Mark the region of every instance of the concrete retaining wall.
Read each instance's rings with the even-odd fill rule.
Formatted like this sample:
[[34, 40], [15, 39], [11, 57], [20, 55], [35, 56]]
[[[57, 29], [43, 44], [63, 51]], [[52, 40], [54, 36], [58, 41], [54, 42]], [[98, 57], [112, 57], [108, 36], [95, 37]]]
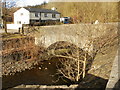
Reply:
[[66, 85], [53, 85], [49, 86], [45, 85], [22, 85], [12, 88], [15, 89], [19, 88], [24, 89], [30, 89], [28, 88], [34, 89], [47, 90], [53, 90], [57, 89], [70, 90], [77, 90], [75, 89], [79, 86], [76, 84], [68, 86]]
[[[119, 60], [118, 55], [118, 51], [115, 58], [115, 59], [113, 63], [113, 64], [110, 76], [109, 80], [106, 87], [106, 90], [112, 90], [113, 88], [119, 88], [120, 90], [120, 85], [118, 86], [115, 85], [118, 83], [118, 82], [120, 78], [120, 73], [118, 64], [119, 65], [120, 64], [118, 60]], [[119, 89], [115, 89], [117, 90]], [[120, 83], [119, 82], [119, 84], [120, 84]]]

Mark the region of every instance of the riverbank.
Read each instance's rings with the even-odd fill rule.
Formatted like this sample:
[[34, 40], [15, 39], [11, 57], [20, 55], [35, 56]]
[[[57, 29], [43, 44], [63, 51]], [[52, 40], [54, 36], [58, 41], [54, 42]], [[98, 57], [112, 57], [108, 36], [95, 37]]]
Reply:
[[[96, 36], [99, 40], [96, 40], [96, 42], [99, 42], [95, 45], [94, 43], [92, 50], [98, 48], [98, 49], [100, 48], [100, 52], [95, 55], [94, 60], [92, 64], [91, 68], [86, 75], [84, 79], [80, 81], [77, 87], [78, 88], [100, 88], [105, 89], [107, 81], [108, 81], [112, 66], [112, 64], [116, 54], [116, 52], [118, 48], [117, 43], [118, 45], [117, 38], [117, 27], [112, 27], [115, 25], [109, 27], [109, 25], [103, 29], [102, 25], [99, 27], [101, 27], [100, 30], [97, 25], [95, 30], [95, 32], [90, 29], [92, 32], [91, 32], [95, 40]], [[29, 87], [36, 89], [41, 88], [42, 85], [45, 85], [46, 88], [49, 88], [49, 86], [59, 85], [61, 82], [61, 85], [67, 85], [68, 86], [74, 83], [69, 82], [65, 83], [66, 79], [60, 79], [58, 77], [54, 77], [57, 72], [56, 71], [55, 62], [59, 60], [55, 59], [52, 62], [51, 58], [49, 63], [49, 61], [42, 61], [44, 62], [42, 65], [42, 62], [38, 64], [39, 63], [33, 62], [32, 64], [34, 67], [34, 63], [36, 63], [34, 68], [26, 69], [25, 71], [19, 72], [13, 75], [3, 76], [3, 87], [6, 88], [12, 88], [12, 89], [17, 87], [20, 88], [31, 88]], [[55, 40], [54, 41], [55, 37], [54, 36], [61, 35], [59, 38], [62, 37], [63, 33], [62, 32], [57, 34], [52, 32], [49, 28], [45, 28], [48, 30], [46, 30], [43, 29], [43, 31], [49, 34], [44, 34], [47, 38], [47, 40], [44, 36], [42, 39], [45, 41], [41, 42], [41, 41], [42, 33], [38, 32], [35, 34], [38, 39], [36, 44], [39, 45], [44, 45], [44, 43], [48, 42], [51, 40], [51, 36], [53, 36], [53, 37], [52, 38], [54, 42], [50, 42], [51, 44], [45, 44], [49, 46], [54, 44]], [[89, 36], [90, 33], [82, 30], [87, 27], [85, 25], [83, 29], [78, 28], [76, 29], [80, 30], [84, 31], [81, 33], [79, 30], [79, 32], [81, 35], [81, 37], [85, 36], [85, 37]], [[76, 40], [76, 38], [74, 39], [78, 44], [78, 40], [82, 42], [85, 42], [86, 39], [80, 39]], [[69, 34], [74, 35], [71, 33], [65, 31], [67, 30], [64, 30], [68, 35], [67, 37], [71, 38]], [[53, 31], [57, 32], [57, 28], [51, 28]], [[26, 63], [22, 66], [25, 68], [24, 66], [28, 65], [28, 63], [24, 62]], [[107, 43], [104, 47], [100, 47], [106, 43]], [[47, 58], [50, 58], [46, 56], [48, 55], [43, 55]], [[14, 65], [19, 65], [23, 62]], [[58, 80], [59, 80], [59, 83], [55, 82]], [[67, 29], [68, 29], [72, 30], [72, 29], [71, 29], [67, 27]], [[64, 41], [64, 39], [58, 39]], [[51, 54], [52, 52], [54, 50], [51, 50]], [[73, 30], [74, 33], [75, 29], [73, 29]], [[37, 59], [38, 61], [39, 62], [39, 59]], [[59, 28], [60, 30], [62, 29], [60, 28]], [[88, 29], [89, 28], [85, 29], [88, 30]], [[101, 40], [100, 41], [100, 42], [97, 41]], [[62, 46], [58, 47], [61, 48], [61, 47]], [[43, 60], [45, 59], [40, 59]], [[52, 64], [50, 63], [53, 62]], [[33, 87], [36, 86], [35, 88]], [[104, 30], [104, 34], [103, 32]], [[92, 33], [93, 31], [94, 33]], [[82, 43], [81, 45], [83, 45]], [[99, 30], [99, 33], [98, 31]], [[96, 34], [97, 33], [99, 34]], [[105, 37], [102, 37], [103, 36]], [[66, 40], [66, 37], [65, 38]], [[56, 39], [57, 41], [57, 38]], [[12, 71], [12, 68], [11, 69]]]
[[[56, 60], [50, 60], [54, 63], [53, 64], [48, 61], [42, 62], [36, 67], [30, 70], [24, 70], [26, 71], [19, 73], [14, 74], [16, 75], [6, 76], [8, 77], [3, 77], [3, 86], [12, 87], [12, 89], [15, 88], [21, 88], [25, 89], [26, 88], [41, 89], [45, 89], [49, 90], [51, 87], [54, 90], [56, 88], [69, 89], [73, 90], [72, 86], [73, 86], [75, 90], [75, 88], [101, 88], [101, 90], [104, 90], [108, 81], [112, 66], [114, 58], [115, 58], [116, 52], [118, 48], [117, 43], [113, 43], [115, 44], [107, 48], [110, 48], [108, 49], [104, 52], [106, 54], [100, 54], [102, 53], [97, 54], [91, 68], [88, 72], [88, 73], [84, 79], [79, 82], [80, 83], [75, 85], [75, 86], [71, 83], [68, 82], [68, 83], [62, 81], [62, 79], [61, 78], [58, 84], [58, 82], [54, 82], [59, 78], [55, 77], [51, 77], [56, 73], [55, 68], [55, 61], [58, 61]], [[61, 84], [59, 83], [62, 82]]]
[[2, 34], [2, 39], [1, 37], [2, 46], [0, 50], [1, 54], [0, 55], [2, 58], [2, 74], [3, 76], [12, 75], [18, 72], [21, 72], [27, 70], [25, 69], [30, 69], [34, 67], [34, 65], [37, 65], [40, 60], [41, 60], [39, 56], [41, 55], [44, 49], [44, 47], [38, 46], [35, 45], [35, 41], [34, 37], [18, 34]]

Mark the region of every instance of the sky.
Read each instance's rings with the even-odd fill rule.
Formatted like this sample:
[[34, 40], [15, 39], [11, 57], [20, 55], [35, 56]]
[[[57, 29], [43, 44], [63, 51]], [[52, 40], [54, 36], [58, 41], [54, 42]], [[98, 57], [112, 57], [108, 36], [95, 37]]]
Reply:
[[44, 2], [44, 1], [48, 2], [50, 0], [16, 0], [16, 5], [22, 7], [22, 6], [33, 5], [38, 5]]
[[[22, 7], [30, 5], [31, 6], [35, 5], [39, 5], [45, 1], [46, 2], [50, 1], [48, 0], [6, 0], [8, 3], [15, 3], [17, 7]], [[6, 1], [4, 0], [2, 0], [4, 1]]]

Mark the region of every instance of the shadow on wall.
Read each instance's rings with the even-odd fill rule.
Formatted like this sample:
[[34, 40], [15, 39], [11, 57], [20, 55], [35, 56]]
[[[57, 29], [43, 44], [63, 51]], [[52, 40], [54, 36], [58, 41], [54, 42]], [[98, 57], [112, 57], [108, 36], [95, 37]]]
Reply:
[[107, 79], [102, 79], [104, 78], [98, 77], [96, 76], [91, 74], [87, 74], [85, 78], [80, 82], [78, 86], [75, 90], [79, 90], [81, 88], [87, 88], [85, 89], [89, 88], [93, 90], [98, 90], [96, 89], [105, 90], [106, 86], [106, 85], [108, 81]]
[[115, 85], [113, 89], [114, 90], [120, 90], [120, 78], [117, 83]]

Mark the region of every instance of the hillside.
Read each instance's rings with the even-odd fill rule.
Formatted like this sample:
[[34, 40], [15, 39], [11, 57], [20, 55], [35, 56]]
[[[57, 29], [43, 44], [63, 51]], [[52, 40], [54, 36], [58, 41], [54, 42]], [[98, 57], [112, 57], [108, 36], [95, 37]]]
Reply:
[[[51, 9], [53, 7], [57, 8], [57, 12], [58, 10], [61, 14], [61, 17], [72, 17], [73, 24], [74, 23], [92, 23], [96, 21], [94, 20], [99, 20], [101, 22], [113, 22], [120, 21], [120, 17], [118, 12], [120, 11], [119, 9], [119, 5], [120, 6], [118, 2], [51, 2], [47, 3], [44, 3], [40, 5], [32, 6], [28, 6], [26, 7], [33, 8], [42, 8]], [[13, 15], [13, 13], [19, 8], [8, 8], [6, 14], [7, 12], [7, 17], [11, 17], [12, 19], [12, 20], [7, 20], [9, 23], [9, 21], [13, 21]], [[3, 14], [5, 14], [5, 11], [3, 7]]]
[[112, 3], [108, 2], [60, 2], [62, 3], [54, 2], [56, 3], [51, 2], [51, 3], [46, 4], [45, 8], [49, 8], [50, 9], [52, 7], [56, 7], [59, 12], [61, 12], [61, 15], [64, 16], [72, 17], [74, 22], [76, 23], [79, 22], [94, 22], [95, 20], [99, 20], [101, 22], [111, 22], [118, 21], [118, 5], [120, 5], [116, 2], [110, 2]]

